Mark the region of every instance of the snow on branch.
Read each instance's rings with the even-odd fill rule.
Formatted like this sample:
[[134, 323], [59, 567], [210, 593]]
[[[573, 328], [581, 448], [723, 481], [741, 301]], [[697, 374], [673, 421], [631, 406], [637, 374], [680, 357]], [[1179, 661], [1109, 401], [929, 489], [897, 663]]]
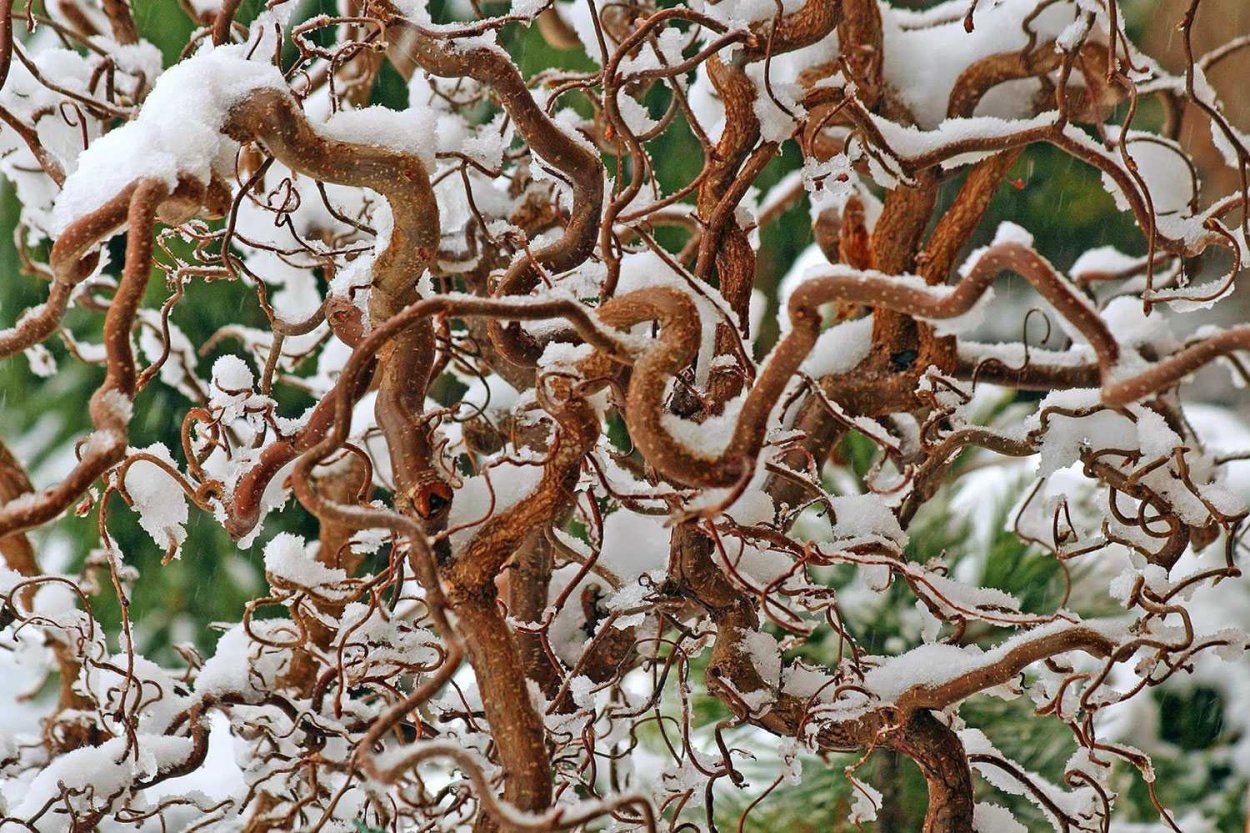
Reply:
[[[0, 329], [0, 359], [27, 363], [51, 390], [81, 392], [83, 432], [49, 455], [41, 431], [0, 430], [0, 660], [29, 689], [0, 737], [0, 813], [18, 829], [383, 830], [713, 829], [734, 806], [739, 828], [814, 770], [831, 770], [846, 791], [837, 811], [855, 825], [908, 812], [873, 750], [909, 757], [928, 787], [925, 832], [1022, 830], [1035, 817], [1061, 830], [1111, 830], [1129, 771], [1143, 782], [1163, 825], [1177, 826], [1155, 790], [1154, 741], [1123, 728], [1163, 683], [1189, 678], [1245, 697], [1239, 533], [1247, 517], [1246, 426], [1203, 401], [1191, 379], [1227, 372], [1244, 385], [1250, 326], [1226, 313], [1250, 256], [1247, 136], [1231, 123], [1206, 71], [1248, 43], [1237, 38], [1204, 57], [1193, 52], [1194, 0], [1181, 26], [1186, 66], [1172, 75], [1130, 42], [1117, 0], [953, 0], [919, 12], [877, 0], [428, 4], [423, 0], [342, 0], [326, 15], [295, 1], [184, 0], [159, 14], [185, 16], [193, 34], [165, 58], [125, 0], [0, 1], [0, 170], [17, 196], [18, 281], [36, 278]], [[1070, 225], [1061, 204], [990, 227], [1024, 166], [1057, 156], [1101, 185], [1073, 196], [1131, 224], [1135, 238], [1068, 257], [1047, 243]], [[223, 584], [197, 590], [227, 599], [232, 564], [255, 578], [207, 655], [189, 646], [155, 652], [148, 586], [207, 563]], [[982, 698], [1032, 701], [1025, 719], [1061, 732], [1071, 753], [1058, 782], [974, 721]], [[1237, 189], [1215, 194], [1191, 141], [1198, 127], [1212, 137]], [[59, 554], [71, 513], [92, 549], [81, 566]], [[775, 230], [815, 242], [792, 262], [776, 263]]]

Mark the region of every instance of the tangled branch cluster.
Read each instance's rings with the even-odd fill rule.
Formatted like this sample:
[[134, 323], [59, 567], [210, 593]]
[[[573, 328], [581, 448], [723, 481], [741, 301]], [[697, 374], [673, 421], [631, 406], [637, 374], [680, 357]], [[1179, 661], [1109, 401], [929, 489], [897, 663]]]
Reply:
[[[6, 450], [0, 472], [4, 644], [44, 662], [61, 687], [55, 709], [33, 733], [0, 742], [12, 829], [422, 829], [528, 830], [711, 827], [718, 795], [748, 786], [735, 740], [744, 728], [771, 737], [786, 766], [760, 798], [796, 773], [799, 755], [890, 750], [915, 762], [929, 787], [925, 831], [1024, 830], [1004, 807], [978, 799], [974, 771], [1005, 794], [1025, 797], [1059, 830], [1106, 830], [1114, 813], [1113, 768], [1128, 765], [1153, 789], [1148, 756], [1100, 734], [1102, 715], [1191, 667], [1203, 653], [1238, 656], [1246, 635], [1196, 626], [1187, 604], [1200, 589], [1237, 576], [1238, 527], [1248, 513], [1190, 427], [1177, 389], [1190, 374], [1217, 360], [1244, 378], [1250, 324], [1175, 337], [1160, 310], [1193, 311], [1225, 299], [1246, 263], [1250, 142], [1226, 118], [1205, 73], [1247, 41], [1200, 56], [1189, 46], [1197, 0], [1180, 28], [1189, 57], [1182, 75], [1169, 74], [1129, 41], [1114, 0], [957, 0], [917, 13], [872, 0], [727, 0], [673, 4], [516, 1], [508, 13], [476, 1], [464, 21], [434, 20], [422, 0], [340, 0], [338, 15], [296, 16], [296, 0], [272, 0], [249, 26], [235, 20], [240, 0], [183, 0], [200, 27], [172, 67], [140, 36], [126, 0], [55, 0], [22, 8], [3, 0], [0, 60], [3, 169], [20, 196], [23, 271], [46, 283], [46, 298], [0, 334], [0, 351], [48, 370], [50, 338], [104, 372], [69, 474], [37, 488]], [[139, 577], [109, 537], [110, 518], [131, 509], [169, 559], [214, 557], [184, 544], [191, 504], [249, 547], [270, 513], [290, 503], [316, 517], [317, 541], [281, 533], [263, 546], [268, 593], [251, 601], [211, 655], [164, 668], [140, 655], [125, 603]], [[1022, 610], [1020, 600], [907, 556], [908, 531], [972, 461], [1035, 457], [1037, 480], [1011, 516], [1017, 536], [1064, 563], [1090, 564], [1123, 609], [1105, 618]], [[1144, 257], [1094, 249], [1062, 275], [1015, 224], [969, 254], [988, 207], [1024, 150], [1043, 143], [1094, 170], [1142, 233]], [[1059, 785], [1010, 760], [960, 714], [968, 697], [1020, 695], [1069, 731], [1076, 748]], [[90, 582], [40, 568], [38, 531], [69, 512], [99, 517], [98, 565], [123, 603], [121, 633], [109, 635], [92, 615]], [[806, 201], [819, 254], [782, 284], [776, 344], [759, 341], [758, 233]], [[188, 286], [230, 280], [249, 291], [269, 327], [227, 327], [209, 346], [242, 345], [204, 372], [178, 324]], [[1022, 277], [1070, 339], [1065, 350], [971, 340], [1000, 276]], [[874, 654], [850, 608], [894, 585], [916, 602], [923, 633], [912, 647]], [[133, 404], [161, 384], [189, 403], [173, 446], [130, 447]], [[1208, 130], [1244, 187], [1211, 199], [1178, 136], [1195, 123]], [[528, 26], [589, 68], [523, 75], [502, 41]], [[697, 177], [663, 187], [648, 149], [685, 130], [704, 156]], [[181, 787], [222, 744], [238, 751], [240, 785], [224, 799]], [[829, 475], [851, 434], [877, 450], [861, 485]], [[871, 821], [885, 800], [853, 767], [852, 821]], [[407, 110], [369, 105], [388, 72], [407, 81]], [[104, 320], [99, 344], [74, 337], [63, 322], [76, 309]], [[1042, 391], [986, 421], [986, 392]], [[785, 151], [802, 164], [761, 195], [756, 182]], [[729, 715], [710, 726], [691, 706], [697, 682]], [[279, 407], [284, 391], [316, 402], [303, 413]], [[157, 273], [167, 300], [144, 306]], [[821, 664], [804, 647], [836, 645]], [[835, 573], [864, 592], [838, 592]]]

